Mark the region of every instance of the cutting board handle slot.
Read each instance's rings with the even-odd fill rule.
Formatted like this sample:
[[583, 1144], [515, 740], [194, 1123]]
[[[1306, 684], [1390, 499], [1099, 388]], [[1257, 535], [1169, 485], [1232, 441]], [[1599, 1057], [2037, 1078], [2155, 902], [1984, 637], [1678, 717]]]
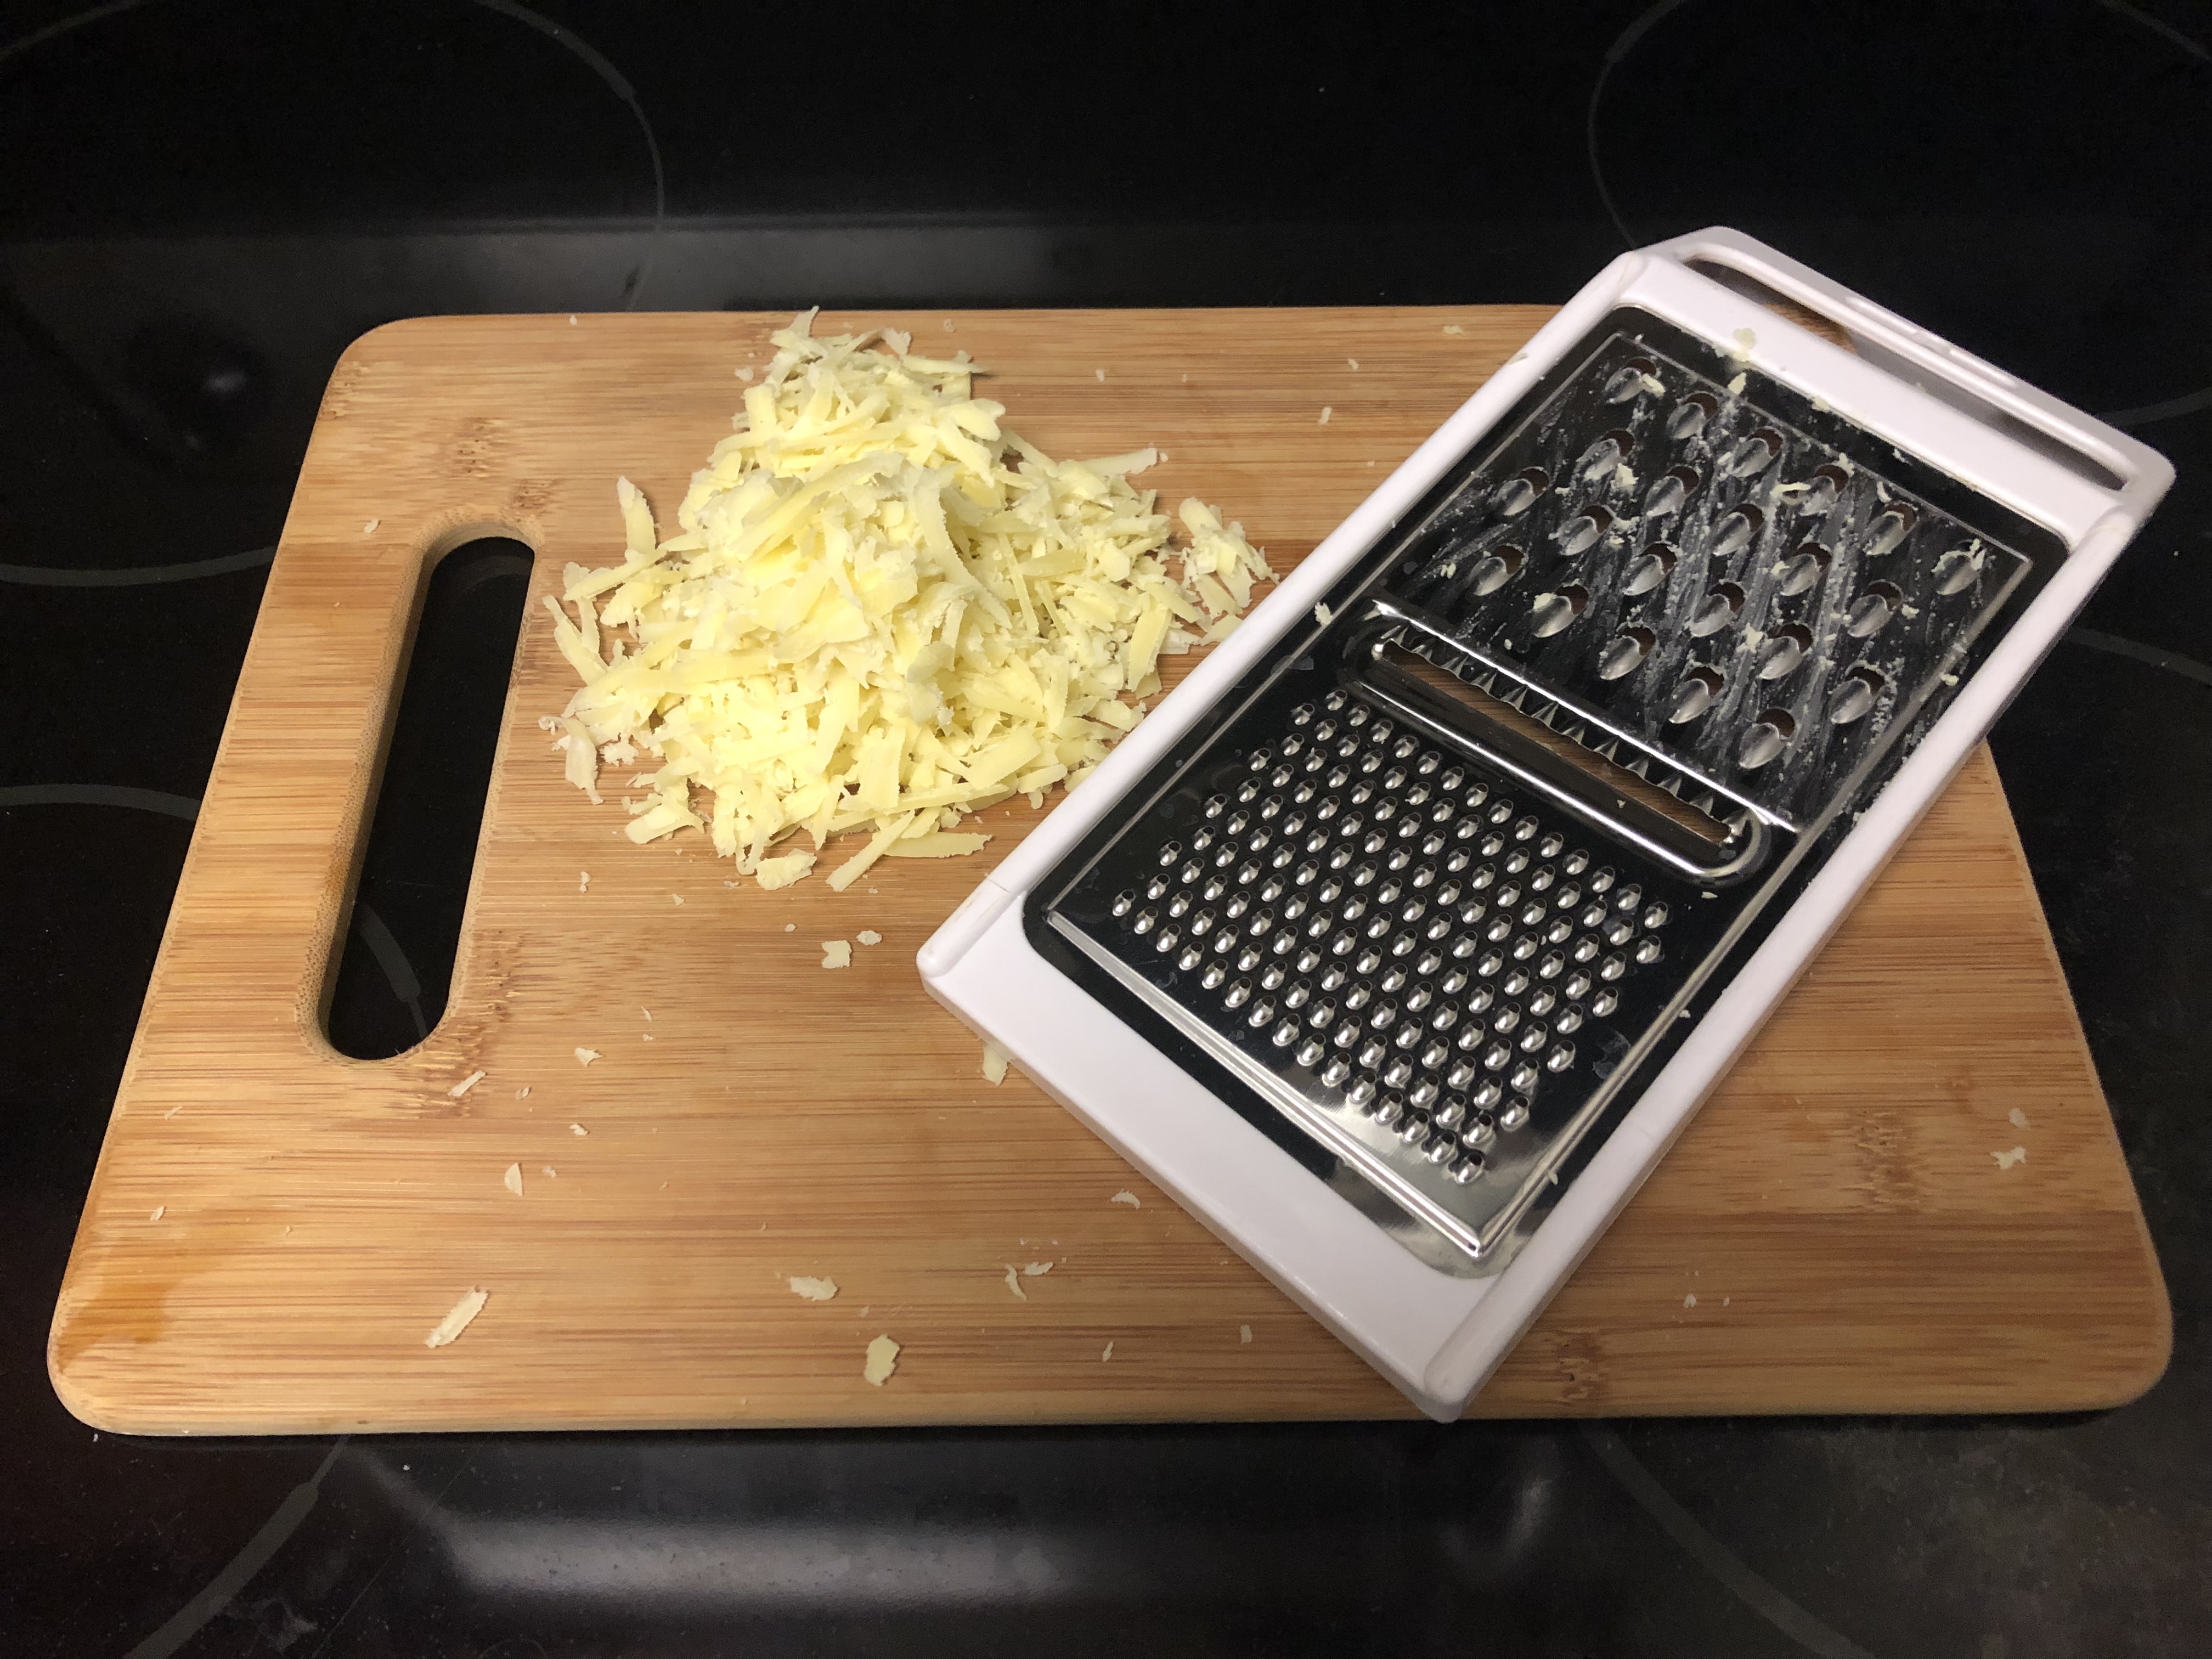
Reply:
[[368, 811], [368, 828], [324, 1012], [325, 1034], [338, 1052], [356, 1059], [381, 1060], [415, 1048], [437, 1027], [447, 1001], [534, 559], [530, 547], [507, 536], [477, 534], [428, 560], [411, 646], [406, 652], [379, 777]]

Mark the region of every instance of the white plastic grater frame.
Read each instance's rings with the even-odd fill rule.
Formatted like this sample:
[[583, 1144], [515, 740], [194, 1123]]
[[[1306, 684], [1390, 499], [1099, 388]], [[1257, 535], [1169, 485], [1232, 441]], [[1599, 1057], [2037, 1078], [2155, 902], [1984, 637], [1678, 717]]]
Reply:
[[[2148, 447], [1988, 365], [1746, 235], [1716, 227], [1623, 255], [1603, 270], [1401, 465], [981, 884], [923, 946], [917, 962], [930, 992], [1438, 1421], [1458, 1416], [1650, 1172], [1709, 1092], [2069, 623], [2172, 483], [2172, 465]], [[1032, 890], [1210, 707], [1264, 658], [1500, 419], [1611, 311], [1629, 305], [1665, 319], [2055, 533], [2068, 550], [2061, 563], [1668, 1061], [1647, 1083], [1514, 1258], [1496, 1276], [1463, 1279], [1431, 1269], [1037, 953], [1024, 933], [1023, 904]], [[1729, 270], [1840, 325], [1863, 355], [1845, 350], [1695, 268]], [[2013, 436], [2000, 422], [2023, 426], [2111, 474], [2109, 488]]]

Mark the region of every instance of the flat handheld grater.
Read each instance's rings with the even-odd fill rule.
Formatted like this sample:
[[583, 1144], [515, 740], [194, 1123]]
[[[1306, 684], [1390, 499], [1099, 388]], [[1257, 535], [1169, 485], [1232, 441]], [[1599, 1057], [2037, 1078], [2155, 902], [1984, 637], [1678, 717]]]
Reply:
[[[932, 992], [1437, 1419], [1454, 1418], [1527, 1328], [2074, 615], [2172, 481], [2158, 454], [1733, 231], [1713, 229], [1623, 256], [1581, 292], [1327, 539], [945, 923], [920, 956]], [[1792, 301], [1847, 331], [1856, 353], [1777, 314], [1761, 299]]]

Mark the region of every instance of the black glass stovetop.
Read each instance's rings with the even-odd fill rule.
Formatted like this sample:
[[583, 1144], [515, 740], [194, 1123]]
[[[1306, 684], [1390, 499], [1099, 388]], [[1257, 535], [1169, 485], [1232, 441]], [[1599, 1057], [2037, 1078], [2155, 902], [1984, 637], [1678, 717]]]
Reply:
[[[921, 1655], [2162, 1656], [2202, 1651], [2212, 1539], [2212, 1225], [2199, 1200], [2212, 1147], [2212, 183], [2180, 159], [2212, 153], [2212, 21], [2175, 0], [1825, 12], [1711, 0], [1267, 16], [1231, 7], [1133, 14], [447, 0], [307, 7], [216, 0], [23, 1], [0, 11], [0, 1650], [12, 1657]], [[1996, 732], [1996, 753], [2174, 1297], [2173, 1365], [2136, 1405], [2075, 1418], [398, 1437], [202, 1443], [104, 1437], [68, 1418], [45, 1379], [43, 1334], [318, 396], [337, 352], [370, 325], [416, 313], [841, 305], [1173, 305], [1558, 301], [1623, 246], [1731, 222], [2163, 448], [2180, 468], [2169, 502]], [[337, 1017], [358, 1053], [391, 1052], [436, 1019], [471, 840], [399, 827], [363, 877], [373, 927], [348, 940]], [[392, 776], [420, 823], [472, 822], [471, 766], [436, 737], [488, 695], [521, 586], [512, 553], [489, 546], [434, 592]]]

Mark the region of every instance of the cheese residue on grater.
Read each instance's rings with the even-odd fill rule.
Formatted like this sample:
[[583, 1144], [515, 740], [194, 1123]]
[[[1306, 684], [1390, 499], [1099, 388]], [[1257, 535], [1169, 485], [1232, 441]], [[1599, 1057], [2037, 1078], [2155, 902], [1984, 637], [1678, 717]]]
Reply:
[[585, 683], [558, 718], [548, 718], [569, 781], [597, 799], [599, 765], [658, 762], [626, 833], [639, 844], [695, 828], [766, 887], [803, 879], [811, 856], [770, 850], [802, 830], [817, 849], [835, 835], [866, 828], [870, 839], [828, 878], [840, 890], [882, 856], [947, 857], [976, 851], [986, 837], [957, 831], [964, 816], [1020, 793], [1039, 806], [1048, 788], [1079, 782], [1142, 714], [1133, 702], [1159, 690], [1158, 659], [1226, 636], [1271, 569], [1237, 526], [1194, 497], [1179, 507], [1183, 544], [1170, 548], [1173, 520], [1128, 481], [1158, 459], [1151, 448], [1092, 460], [1056, 461], [999, 425], [1004, 407], [973, 394], [973, 362], [912, 355], [908, 340], [875, 334], [812, 338], [811, 312], [772, 337], [778, 352], [677, 510], [678, 532], [661, 540], [646, 498], [626, 478], [617, 483], [627, 557], [602, 570], [569, 565], [561, 600], [547, 595], [559, 648]]

